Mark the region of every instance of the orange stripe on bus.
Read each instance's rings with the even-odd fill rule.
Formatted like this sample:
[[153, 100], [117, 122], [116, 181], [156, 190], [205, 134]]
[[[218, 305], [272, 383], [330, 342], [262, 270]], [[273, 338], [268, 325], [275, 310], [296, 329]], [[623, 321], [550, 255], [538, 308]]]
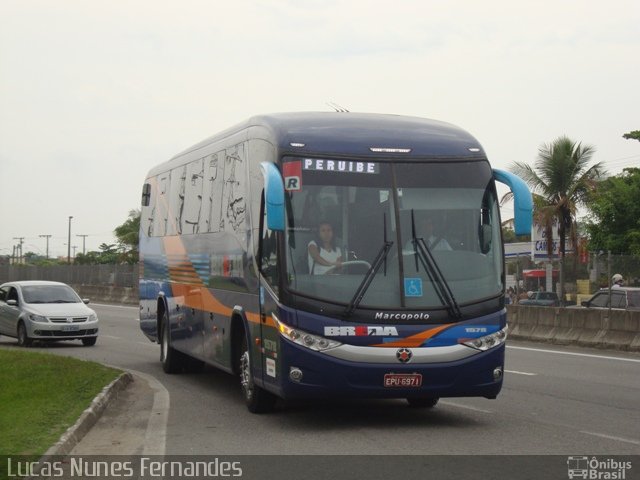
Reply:
[[400, 347], [415, 348], [420, 347], [425, 341], [446, 329], [451, 327], [453, 325], [441, 325], [443, 326], [436, 327], [405, 338], [386, 343], [371, 345], [377, 347], [387, 347], [402, 348]]
[[[230, 317], [233, 311], [232, 308], [220, 302], [205, 285], [192, 267], [193, 275], [188, 278], [181, 264], [181, 270], [178, 274], [174, 268], [169, 267], [170, 277], [182, 280], [194, 280], [194, 284], [180, 283], [170, 283], [174, 296], [182, 296], [187, 307], [214, 313], [225, 316]], [[186, 256], [186, 251], [180, 237], [164, 237], [163, 239], [165, 250], [166, 257]], [[260, 314], [258, 313], [245, 311], [246, 319], [253, 323], [260, 323]], [[264, 324], [275, 327], [274, 321], [268, 316]]]

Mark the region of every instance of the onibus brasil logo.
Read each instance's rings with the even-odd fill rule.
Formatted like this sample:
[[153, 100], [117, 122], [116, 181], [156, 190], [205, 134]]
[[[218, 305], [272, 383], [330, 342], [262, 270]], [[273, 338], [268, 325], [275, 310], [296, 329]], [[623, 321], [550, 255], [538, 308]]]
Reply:
[[587, 456], [569, 456], [567, 460], [568, 474], [569, 479], [578, 478], [588, 480], [626, 480], [626, 472], [632, 468], [632, 461], [623, 461], [609, 458], [602, 460], [594, 456], [590, 458]]

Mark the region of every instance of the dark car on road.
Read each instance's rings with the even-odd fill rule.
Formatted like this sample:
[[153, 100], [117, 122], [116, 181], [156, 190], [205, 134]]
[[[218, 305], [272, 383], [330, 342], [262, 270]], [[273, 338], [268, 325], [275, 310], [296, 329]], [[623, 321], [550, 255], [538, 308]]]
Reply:
[[[611, 309], [636, 310], [640, 310], [640, 288], [636, 287], [616, 287], [611, 289]], [[581, 302], [582, 307], [589, 308], [609, 308], [609, 289], [601, 289], [593, 295], [593, 296], [590, 300]]]
[[519, 301], [519, 305], [538, 306], [545, 306], [552, 307], [560, 305], [559, 298], [555, 292], [547, 292], [543, 291], [541, 292], [534, 292], [529, 298], [525, 299]]

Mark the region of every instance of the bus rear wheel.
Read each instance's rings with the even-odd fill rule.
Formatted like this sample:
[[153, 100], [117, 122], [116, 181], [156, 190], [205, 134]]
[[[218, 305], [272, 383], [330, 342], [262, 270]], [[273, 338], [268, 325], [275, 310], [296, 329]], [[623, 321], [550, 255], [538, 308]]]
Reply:
[[410, 398], [412, 397], [406, 399], [408, 403], [410, 408], [433, 408], [438, 402], [440, 398]]
[[239, 373], [242, 390], [248, 410], [253, 413], [265, 413], [273, 410], [275, 405], [276, 397], [272, 394], [261, 388], [255, 384], [251, 369], [251, 364], [250, 355], [246, 338], [243, 335], [242, 346], [240, 351], [239, 364]]
[[160, 360], [162, 364], [163, 371], [169, 374], [180, 373], [184, 366], [185, 360], [183, 354], [182, 354], [171, 347], [170, 336], [170, 328], [168, 316], [164, 311], [161, 326], [161, 345]]

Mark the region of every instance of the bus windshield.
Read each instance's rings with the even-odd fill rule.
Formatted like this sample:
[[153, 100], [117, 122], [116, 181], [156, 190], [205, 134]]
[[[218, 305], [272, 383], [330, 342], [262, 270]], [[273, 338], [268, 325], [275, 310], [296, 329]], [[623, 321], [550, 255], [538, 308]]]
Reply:
[[283, 165], [287, 201], [286, 264], [288, 288], [298, 294], [337, 304], [352, 305], [358, 291], [357, 308], [384, 309], [439, 309], [482, 301], [502, 293], [503, 259], [498, 205], [489, 162], [457, 160], [408, 163], [317, 158], [284, 158]]

